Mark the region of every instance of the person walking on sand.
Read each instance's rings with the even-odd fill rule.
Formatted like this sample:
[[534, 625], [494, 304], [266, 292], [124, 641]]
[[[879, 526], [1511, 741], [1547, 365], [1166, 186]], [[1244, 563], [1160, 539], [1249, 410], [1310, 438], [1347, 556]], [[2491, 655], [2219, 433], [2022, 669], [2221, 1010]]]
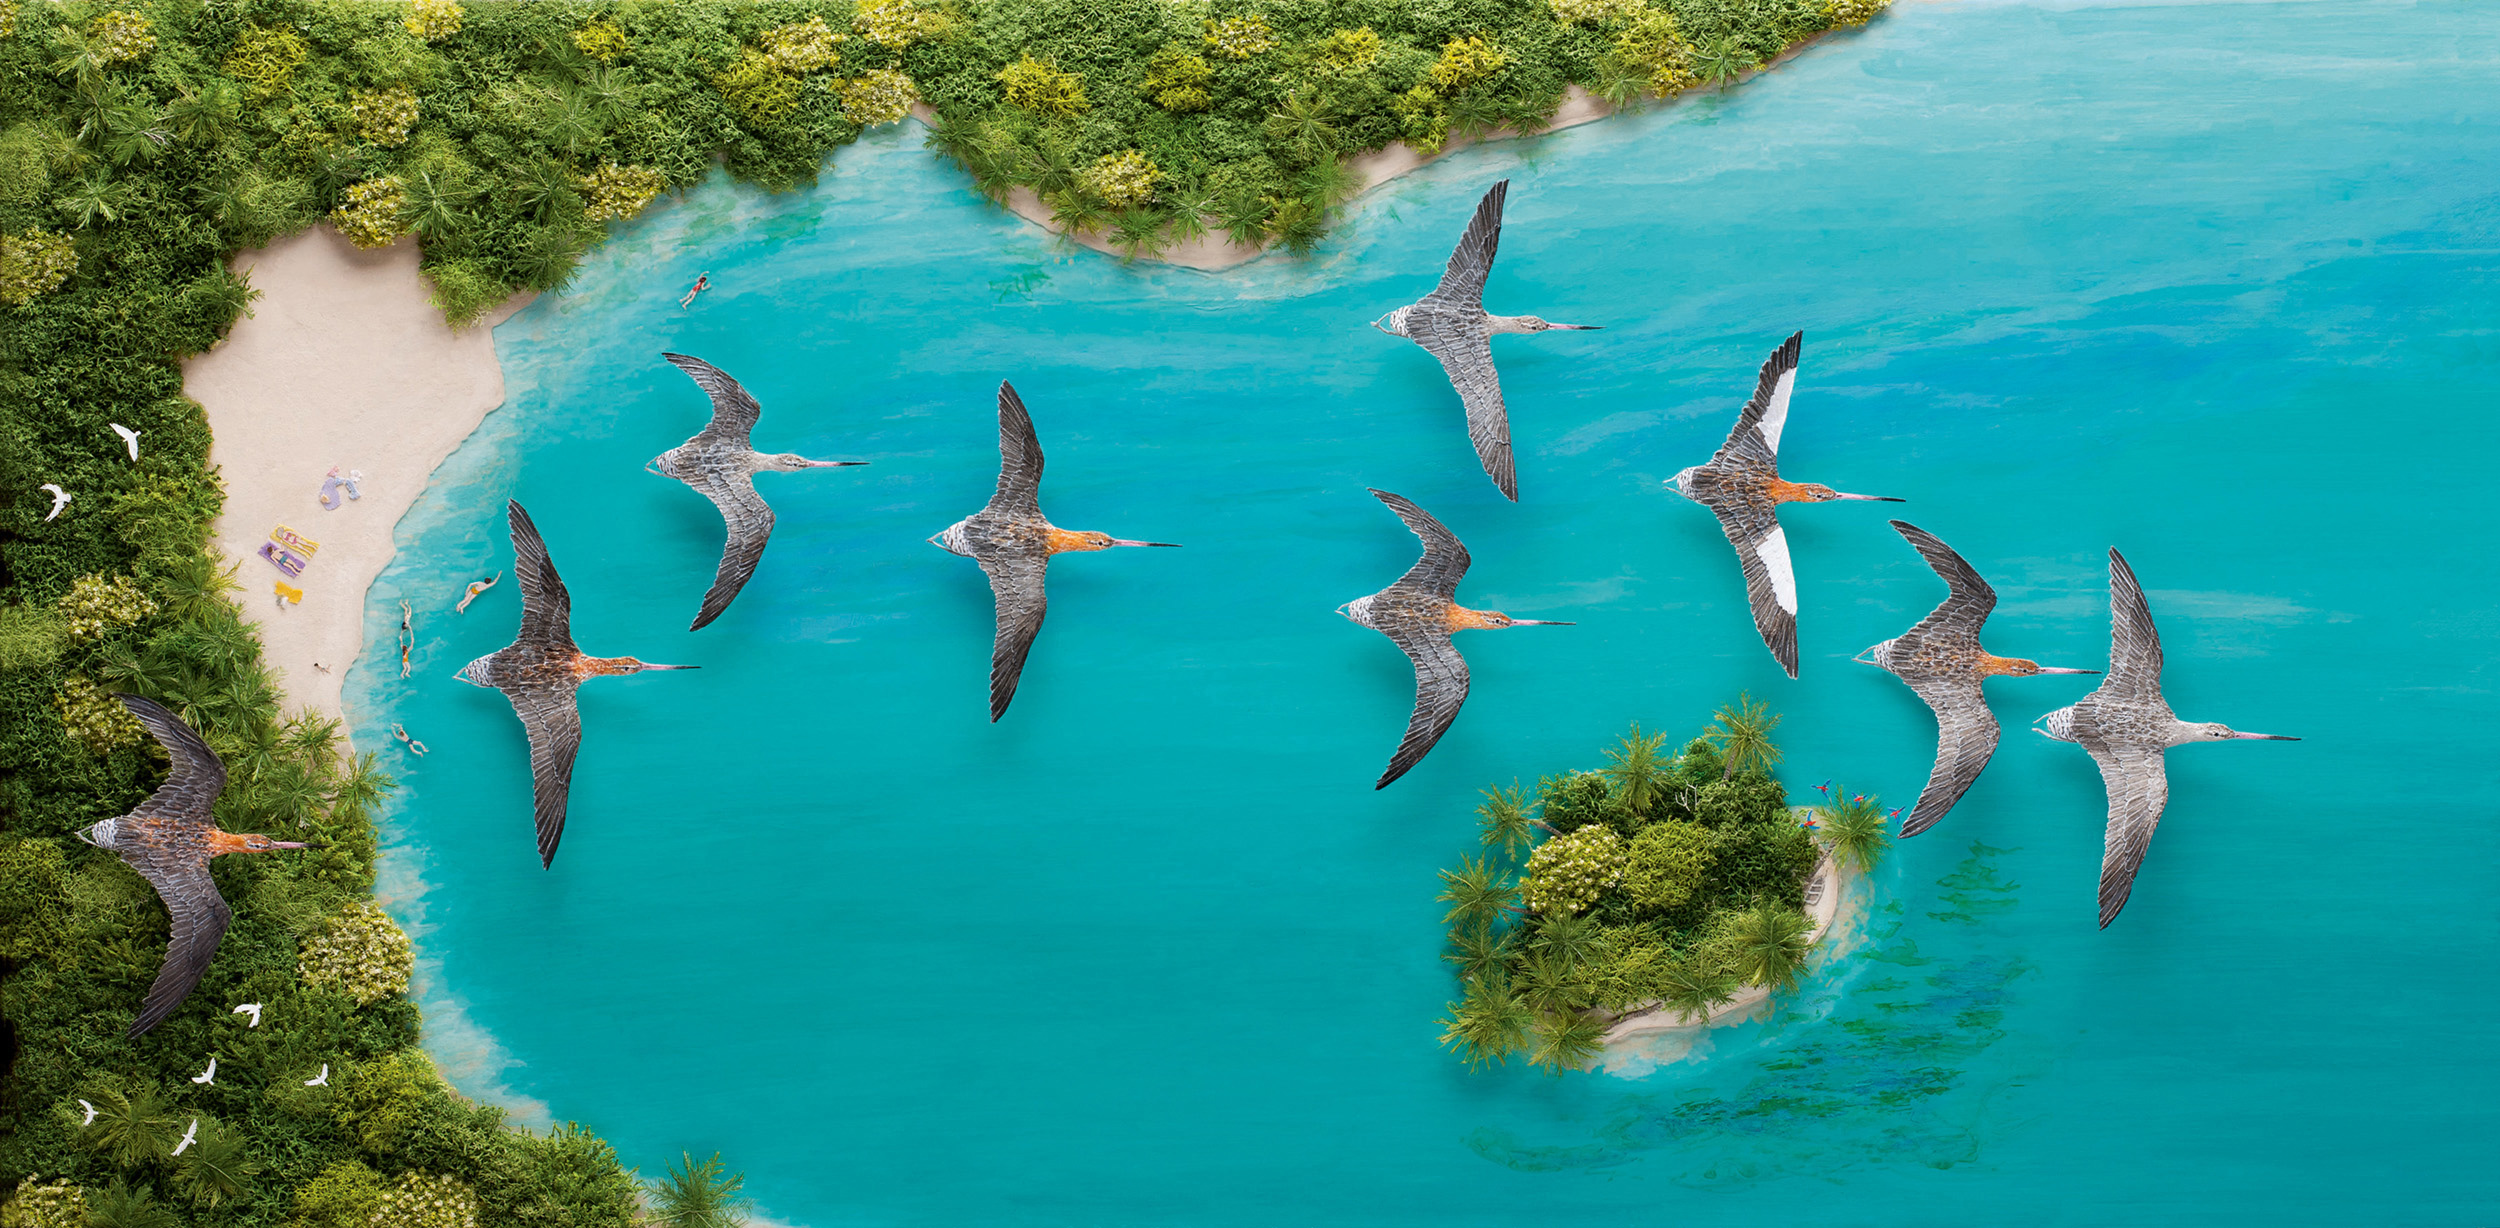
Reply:
[[696, 281], [685, 295], [679, 300], [681, 309], [689, 308], [691, 304], [700, 293], [711, 288], [708, 279], [708, 271], [699, 274]]

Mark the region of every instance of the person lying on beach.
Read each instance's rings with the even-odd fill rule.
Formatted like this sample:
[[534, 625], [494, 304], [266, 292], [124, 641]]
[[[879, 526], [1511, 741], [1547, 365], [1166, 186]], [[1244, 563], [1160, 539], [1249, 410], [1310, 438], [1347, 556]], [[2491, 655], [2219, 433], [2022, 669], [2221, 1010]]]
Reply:
[[319, 498], [322, 508], [326, 511], [335, 511], [344, 505], [340, 495], [340, 488], [347, 485], [347, 481], [339, 476], [339, 469], [334, 466], [328, 472], [322, 485]]
[[700, 273], [696, 281], [680, 301], [681, 309], [689, 307], [698, 294], [712, 287], [708, 281], [708, 272]]
[[475, 598], [499, 582], [501, 571], [486, 580], [471, 582], [466, 588], [465, 594], [455, 607], [455, 613], [463, 613]]

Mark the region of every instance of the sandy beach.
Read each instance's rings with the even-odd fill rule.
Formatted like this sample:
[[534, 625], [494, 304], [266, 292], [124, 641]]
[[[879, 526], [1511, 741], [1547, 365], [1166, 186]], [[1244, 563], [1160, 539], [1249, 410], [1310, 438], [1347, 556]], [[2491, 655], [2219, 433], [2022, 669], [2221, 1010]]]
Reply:
[[[1619, 1020], [1602, 1038], [1607, 1050], [1599, 1067], [1614, 1073], [1639, 1074], [1656, 1065], [1678, 1060], [1692, 1051], [1711, 1029], [1735, 1025], [1757, 1017], [1772, 997], [1768, 988], [1748, 987], [1696, 1023], [1661, 1007]], [[1862, 913], [1864, 901], [1858, 898], [1865, 876], [1845, 873], [1827, 854], [1808, 880], [1806, 912], [1813, 921], [1814, 964], [1823, 964], [1845, 949], [1847, 923]]]
[[[367, 589], [392, 556], [394, 526], [422, 492], [435, 469], [505, 396], [491, 329], [532, 297], [517, 296], [471, 327], [454, 333], [432, 303], [413, 236], [382, 250], [359, 250], [325, 225], [236, 256], [231, 265], [262, 294], [219, 346], [184, 363], [185, 392], [205, 407], [226, 500], [215, 530], [216, 547], [237, 566], [245, 617], [257, 621], [264, 651], [287, 705], [341, 718], [340, 693], [346, 668], [365, 643], [361, 623]], [[280, 525], [317, 544], [300, 576], [291, 579], [256, 552]], [[325, 473], [361, 471], [360, 497], [327, 512], [320, 501]], [[282, 581], [302, 590], [302, 603], [281, 610], [273, 587]]]

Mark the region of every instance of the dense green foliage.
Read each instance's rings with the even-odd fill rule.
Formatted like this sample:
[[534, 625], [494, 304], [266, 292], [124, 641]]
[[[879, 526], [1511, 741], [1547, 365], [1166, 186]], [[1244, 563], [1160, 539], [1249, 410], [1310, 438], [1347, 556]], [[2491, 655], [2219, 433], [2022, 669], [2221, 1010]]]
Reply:
[[[1653, 1008], [1699, 1018], [1750, 983], [1788, 989], [1802, 971], [1812, 932], [1802, 892], [1821, 855], [1809, 830], [1792, 815], [1782, 785], [1765, 770], [1777, 757], [1766, 738], [1745, 741], [1749, 764], [1733, 772], [1710, 738], [1696, 738], [1673, 758], [1660, 753], [1665, 740], [1635, 727], [1608, 755], [1608, 767], [1541, 780], [1533, 797], [1521, 789], [1489, 790], [1479, 811], [1485, 855], [1441, 872], [1451, 959], [1462, 986], [1445, 1024], [1444, 1042], [1474, 1063], [1500, 1062], [1516, 1051], [1554, 1072], [1586, 1064], [1614, 1021]], [[1775, 718], [1750, 716], [1764, 733]]]

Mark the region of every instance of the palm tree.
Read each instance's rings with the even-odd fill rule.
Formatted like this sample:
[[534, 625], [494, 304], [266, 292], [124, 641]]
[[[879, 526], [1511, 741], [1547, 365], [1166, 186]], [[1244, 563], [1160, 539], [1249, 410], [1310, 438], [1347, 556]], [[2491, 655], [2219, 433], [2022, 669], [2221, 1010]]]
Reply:
[[1716, 40], [1707, 47], [1697, 49], [1694, 59], [1694, 72], [1704, 84], [1730, 85], [1745, 72], [1758, 66], [1758, 61], [1731, 36]]
[[1133, 207], [1116, 211], [1111, 218], [1112, 242], [1123, 250], [1125, 261], [1133, 261], [1141, 256], [1150, 257], [1160, 256], [1166, 244], [1163, 237], [1164, 215], [1151, 207]]
[[1507, 976], [1498, 970], [1468, 980], [1462, 1001], [1450, 1003], [1441, 1043], [1460, 1052], [1473, 1067], [1501, 1062], [1523, 1046], [1535, 1013], [1511, 990]]
[[221, 140], [241, 111], [241, 96], [237, 85], [223, 78], [211, 78], [197, 93], [186, 87], [178, 87], [178, 98], [166, 107], [165, 117], [175, 135], [186, 144], [214, 145]]
[[571, 171], [560, 162], [549, 158], [540, 158], [531, 162], [527, 168], [510, 180], [510, 198], [538, 223], [544, 225], [561, 212], [568, 201], [578, 199], [579, 183]]
[[1286, 98], [1278, 111], [1265, 121], [1264, 130], [1270, 138], [1282, 144], [1293, 161], [1306, 164], [1316, 162], [1338, 148], [1338, 131], [1327, 119], [1332, 103], [1316, 88], [1305, 88]]
[[1646, 818], [1662, 794], [1672, 766], [1672, 759], [1659, 753], [1667, 738], [1664, 734], [1644, 736], [1638, 723], [1634, 722], [1619, 747], [1605, 752], [1610, 764], [1599, 772], [1610, 781], [1616, 793], [1636, 815]]
[[1458, 871], [1442, 870], [1438, 872], [1445, 885], [1437, 900], [1451, 904], [1443, 924], [1490, 925], [1505, 919], [1518, 908], [1518, 889], [1506, 872], [1492, 867], [1480, 859], [1463, 858]]
[[333, 820], [353, 825], [361, 822], [395, 782], [377, 769], [377, 758], [375, 752], [364, 752], [356, 755], [330, 797]]
[[655, 1221], [666, 1228], [737, 1228], [753, 1205], [752, 1200], [742, 1195], [743, 1173], [727, 1174], [718, 1152], [698, 1165], [688, 1153], [681, 1152], [683, 1165], [672, 1165], [665, 1177], [651, 1186], [650, 1197]]
[[1862, 794], [1852, 799], [1836, 789], [1832, 800], [1816, 808], [1818, 831], [1835, 862], [1862, 872], [1870, 871], [1880, 859], [1890, 844], [1887, 820], [1877, 801]]
[[1297, 197], [1281, 201], [1270, 220], [1270, 227], [1275, 237], [1296, 254], [1307, 254], [1325, 232], [1325, 204], [1315, 204], [1311, 199]]
[[1450, 131], [1464, 138], [1474, 139], [1502, 126], [1507, 118], [1499, 101], [1489, 91], [1470, 89], [1450, 100], [1447, 109]]
[[1215, 216], [1233, 243], [1245, 247], [1260, 247], [1267, 237], [1269, 221], [1277, 202], [1254, 184], [1236, 184], [1218, 198]]
[[1067, 139], [1055, 133], [1045, 132], [1033, 144], [1019, 149], [1016, 179], [1032, 187], [1038, 195], [1046, 199], [1072, 191], [1078, 187], [1082, 169], [1078, 164], [1074, 147]]
[[196, 1142], [175, 1160], [177, 1185], [197, 1204], [210, 1207], [242, 1196], [247, 1180], [260, 1171], [261, 1165], [250, 1157], [242, 1138], [206, 1116], [201, 1116]]
[[1520, 997], [1530, 1008], [1542, 1014], [1575, 1014], [1589, 1005], [1591, 988], [1581, 964], [1550, 951], [1533, 949], [1518, 962], [1516, 982]]
[[1486, 801], [1477, 808], [1481, 829], [1481, 843], [1487, 846], [1500, 845], [1505, 855], [1514, 859], [1534, 843], [1533, 830], [1552, 831], [1529, 814], [1536, 804], [1535, 796], [1528, 792], [1515, 780], [1507, 789], [1489, 789], [1482, 791]]
[[1101, 230], [1111, 214], [1095, 194], [1080, 185], [1042, 198], [1052, 208], [1052, 221], [1069, 235], [1088, 234]]
[[1565, 1070], [1582, 1068], [1603, 1051], [1603, 1038], [1608, 1024], [1594, 1016], [1571, 1011], [1545, 1015], [1535, 1029], [1535, 1047], [1530, 1056], [1530, 1062], [1559, 1077]]
[[1658, 986], [1662, 1003], [1688, 1022], [1697, 1022], [1705, 1018], [1720, 1004], [1729, 1000], [1740, 986], [1737, 976], [1713, 951], [1705, 947], [1674, 961], [1661, 973]]
[[1496, 930], [1485, 923], [1453, 929], [1448, 936], [1451, 950], [1443, 957], [1457, 966], [1461, 980], [1473, 980], [1505, 967], [1513, 951], [1515, 930]]
[[153, 1084], [141, 1084], [135, 1093], [126, 1093], [118, 1088], [103, 1088], [92, 1094], [98, 1115], [93, 1125], [87, 1127], [76, 1136], [91, 1149], [104, 1153], [117, 1167], [128, 1168], [160, 1158], [172, 1149], [176, 1136], [170, 1110]]
[[1599, 58], [1593, 92], [1615, 110], [1623, 110], [1639, 102], [1648, 89], [1651, 77], [1648, 70], [1619, 56], [1610, 54]]
[[439, 242], [464, 224], [469, 218], [461, 206], [470, 196], [463, 187], [444, 179], [439, 179], [431, 169], [401, 176], [404, 199], [402, 217], [410, 230], [418, 234], [430, 243]]
[[1338, 204], [1356, 194], [1363, 187], [1361, 175], [1343, 160], [1333, 156], [1318, 159], [1298, 176], [1301, 195], [1324, 204]]
[[105, 42], [101, 37], [92, 37], [72, 23], [65, 23], [52, 29], [50, 37], [58, 56], [47, 66], [53, 75], [71, 77], [74, 90], [91, 97], [101, 91], [104, 83], [104, 73], [109, 64]]
[[1752, 699], [1749, 693], [1742, 693], [1736, 705], [1722, 706], [1716, 714], [1715, 723], [1703, 736], [1719, 750], [1723, 760], [1723, 779], [1731, 778], [1740, 771], [1755, 767], [1765, 771], [1781, 761], [1781, 754], [1769, 736], [1783, 718], [1769, 713], [1766, 705]]
[[1168, 220], [1169, 235], [1174, 242], [1191, 243], [1203, 238], [1207, 232], [1206, 217], [1216, 209], [1213, 200], [1202, 191], [1193, 191], [1178, 195], [1173, 200], [1171, 215]]
[[1597, 958], [1604, 940], [1603, 926], [1586, 914], [1570, 914], [1557, 911], [1540, 917], [1529, 947], [1535, 951], [1546, 952], [1576, 968], [1585, 966]]
[[1778, 993], [1793, 989], [1805, 967], [1812, 940], [1812, 922], [1802, 912], [1769, 900], [1761, 900], [1738, 916], [1731, 933], [1736, 973], [1747, 983], [1764, 986]]
[[124, 203], [124, 193], [107, 178], [99, 176], [83, 181], [60, 196], [55, 203], [66, 216], [75, 219], [76, 228], [85, 229], [100, 221], [107, 224], [118, 222]]
[[117, 1176], [111, 1185], [102, 1191], [89, 1191], [87, 1195], [87, 1223], [94, 1228], [183, 1228], [180, 1219], [171, 1211], [157, 1204], [153, 1195], [144, 1187], [133, 1188]]

